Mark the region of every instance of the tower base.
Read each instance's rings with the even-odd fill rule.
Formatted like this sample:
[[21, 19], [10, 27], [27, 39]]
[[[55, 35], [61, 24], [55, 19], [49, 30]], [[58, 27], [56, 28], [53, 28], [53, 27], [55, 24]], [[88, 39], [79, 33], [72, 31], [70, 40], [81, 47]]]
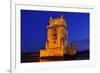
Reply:
[[60, 48], [56, 48], [58, 49], [52, 49], [40, 50], [40, 57], [44, 57], [57, 56], [64, 56], [64, 50]]

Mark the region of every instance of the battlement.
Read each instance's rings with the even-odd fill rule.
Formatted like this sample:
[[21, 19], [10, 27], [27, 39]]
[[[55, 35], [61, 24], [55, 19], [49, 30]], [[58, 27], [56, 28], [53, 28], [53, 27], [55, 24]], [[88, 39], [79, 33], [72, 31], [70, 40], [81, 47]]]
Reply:
[[49, 27], [60, 25], [66, 26], [65, 20], [63, 16], [55, 18], [50, 17], [49, 23]]

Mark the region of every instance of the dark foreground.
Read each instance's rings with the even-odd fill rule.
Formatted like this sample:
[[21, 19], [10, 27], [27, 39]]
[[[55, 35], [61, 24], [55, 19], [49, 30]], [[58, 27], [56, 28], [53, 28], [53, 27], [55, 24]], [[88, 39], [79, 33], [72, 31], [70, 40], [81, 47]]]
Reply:
[[35, 62], [43, 62], [56, 61], [68, 61], [72, 60], [70, 61], [75, 60], [89, 60], [89, 51], [87, 50], [88, 51], [78, 52], [77, 53], [77, 54], [73, 56], [70, 56], [66, 55], [63, 57], [58, 57], [60, 56], [56, 57], [49, 57], [41, 58], [39, 57], [39, 53], [22, 53], [21, 56], [21, 63]]

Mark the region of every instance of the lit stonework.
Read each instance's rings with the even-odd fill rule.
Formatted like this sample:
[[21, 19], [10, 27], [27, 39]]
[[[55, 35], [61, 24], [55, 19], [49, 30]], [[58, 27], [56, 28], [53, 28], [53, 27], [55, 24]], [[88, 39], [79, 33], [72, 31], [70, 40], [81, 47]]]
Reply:
[[[62, 15], [61, 17], [55, 18], [50, 17], [49, 24], [50, 25], [46, 28], [48, 29], [47, 34], [47, 38], [45, 46], [45, 49], [40, 50], [40, 57], [56, 56], [65, 56], [63, 55], [68, 53], [66, 52], [73, 52], [74, 51], [70, 49], [70, 51], [68, 47], [67, 49], [68, 45], [68, 29], [66, 29], [67, 25], [64, 18], [63, 17]], [[74, 53], [70, 53], [72, 54]], [[68, 51], [67, 50], [68, 48]]]

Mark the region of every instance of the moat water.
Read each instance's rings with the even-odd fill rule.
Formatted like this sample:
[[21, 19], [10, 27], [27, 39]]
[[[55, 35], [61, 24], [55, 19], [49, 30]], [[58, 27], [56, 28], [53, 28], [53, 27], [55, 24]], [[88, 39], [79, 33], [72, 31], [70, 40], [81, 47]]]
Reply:
[[51, 57], [41, 58], [40, 59], [39, 54], [27, 53], [22, 54], [21, 57], [21, 63], [25, 63], [36, 62], [47, 62], [60, 61], [68, 61], [81, 60], [89, 60], [89, 51], [83, 51], [85, 52], [80, 52], [73, 56], [66, 56], [66, 55], [63, 57]]

